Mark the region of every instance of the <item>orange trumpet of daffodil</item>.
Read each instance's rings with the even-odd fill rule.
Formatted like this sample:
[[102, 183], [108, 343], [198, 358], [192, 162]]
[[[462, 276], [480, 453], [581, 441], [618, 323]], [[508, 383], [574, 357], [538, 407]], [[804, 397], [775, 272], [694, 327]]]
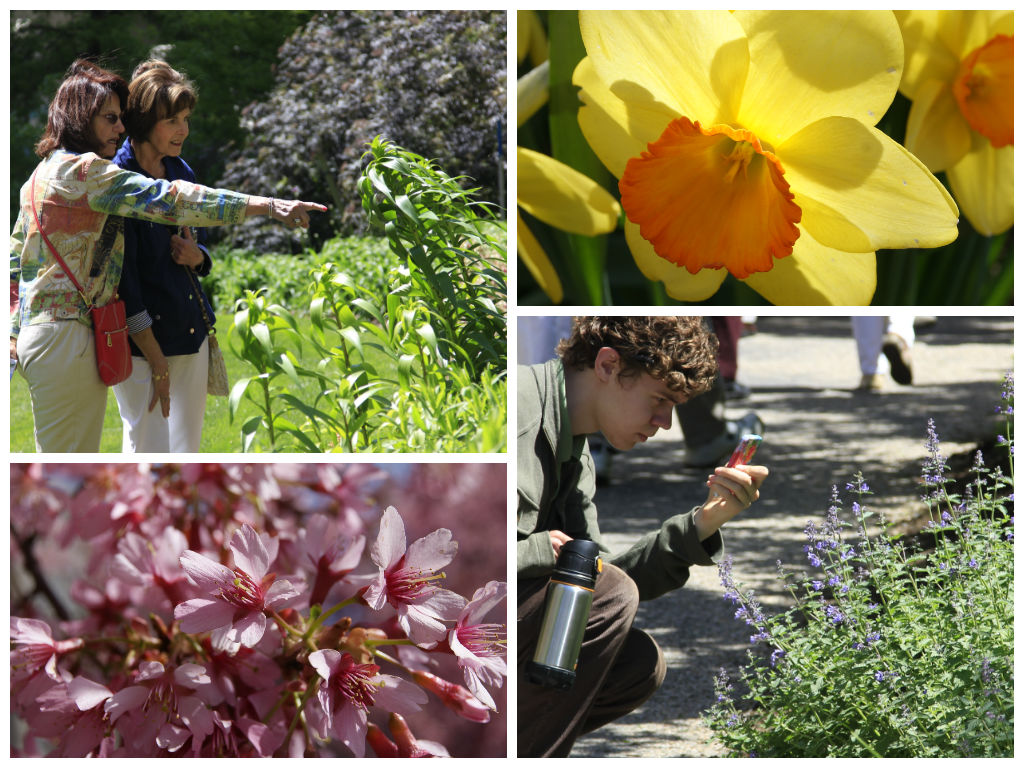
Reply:
[[596, 154], [619, 180], [628, 243], [639, 268], [650, 279], [663, 281], [670, 296], [692, 302], [710, 297], [730, 272], [775, 304], [869, 304], [875, 290], [877, 248], [935, 247], [956, 239], [958, 211], [949, 194], [916, 157], [874, 127], [894, 99], [903, 66], [903, 44], [896, 18], [891, 11], [580, 11], [580, 27], [587, 54], [574, 72], [574, 83], [581, 87], [580, 128]]
[[945, 171], [956, 200], [975, 229], [985, 235], [997, 235], [1013, 225], [1013, 11], [990, 11], [930, 10], [895, 12], [905, 40], [906, 60], [900, 91], [913, 103], [908, 119], [905, 144], [933, 172]]

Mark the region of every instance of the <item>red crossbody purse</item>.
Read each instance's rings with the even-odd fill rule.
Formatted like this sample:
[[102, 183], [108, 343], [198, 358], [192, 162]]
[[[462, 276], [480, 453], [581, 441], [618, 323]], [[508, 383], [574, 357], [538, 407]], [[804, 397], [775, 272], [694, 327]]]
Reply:
[[35, 203], [35, 171], [31, 181], [31, 205], [37, 228], [50, 251], [73, 283], [90, 313], [94, 332], [97, 367], [100, 378], [107, 386], [112, 386], [126, 380], [131, 374], [132, 366], [126, 320], [126, 310], [124, 302], [115, 295], [113, 300], [102, 306], [95, 306], [85, 295], [83, 289], [47, 237], [41, 226]]

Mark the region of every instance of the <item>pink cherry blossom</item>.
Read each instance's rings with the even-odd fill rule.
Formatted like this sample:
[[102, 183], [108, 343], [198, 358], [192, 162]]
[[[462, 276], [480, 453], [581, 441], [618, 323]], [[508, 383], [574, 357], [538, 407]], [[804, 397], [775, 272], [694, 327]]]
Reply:
[[418, 711], [427, 700], [426, 694], [414, 685], [397, 677], [380, 674], [378, 665], [358, 663], [349, 653], [341, 653], [332, 649], [322, 649], [309, 654], [309, 661], [322, 680], [317, 691], [318, 705], [307, 711], [311, 722], [321, 738], [326, 739], [333, 735], [343, 742], [358, 758], [365, 756], [367, 717], [369, 709], [376, 706], [390, 712], [409, 713]]
[[[210, 596], [189, 600], [176, 606], [174, 614], [183, 632], [192, 633], [212, 631], [227, 642], [253, 648], [262, 638], [267, 626], [265, 611], [278, 611], [300, 600], [300, 591], [288, 581], [267, 576], [272, 557], [265, 542], [251, 526], [244, 525], [233, 534], [230, 546], [234, 556], [235, 568], [231, 569], [191, 550], [186, 550], [179, 560], [190, 581]], [[273, 551], [276, 556], [276, 544], [272, 544]]]
[[505, 624], [483, 624], [479, 622], [491, 609], [505, 598], [507, 587], [505, 582], [491, 581], [474, 593], [473, 597], [460, 614], [455, 628], [450, 631], [448, 637], [449, 645], [463, 670], [467, 687], [481, 701], [492, 709], [497, 709], [494, 701], [484, 684], [500, 687], [508, 673], [505, 657], [506, 647]]
[[61, 654], [83, 647], [83, 641], [79, 638], [60, 641], [53, 640], [51, 628], [42, 620], [14, 617], [10, 619], [10, 640], [16, 646], [11, 652], [12, 677], [17, 680], [28, 678], [42, 670], [50, 678], [54, 680], [62, 679], [57, 669], [57, 659]]
[[123, 717], [127, 720], [118, 727], [126, 743], [134, 754], [155, 754], [159, 750], [177, 752], [192, 738], [193, 753], [198, 753], [205, 738], [214, 731], [214, 717], [204, 698], [216, 694], [204, 666], [191, 663], [183, 664], [170, 671], [160, 662], [146, 661], [141, 663], [134, 684], [117, 691], [104, 703], [104, 711], [111, 724], [117, 724]]
[[441, 528], [417, 540], [407, 548], [404, 524], [395, 507], [387, 507], [381, 519], [378, 536], [371, 550], [371, 559], [378, 568], [378, 572], [362, 597], [373, 610], [380, 610], [388, 603], [398, 610], [398, 623], [413, 642], [423, 647], [432, 647], [446, 635], [447, 627], [443, 622], [455, 620], [466, 599], [453, 592], [435, 586], [436, 572], [451, 562], [457, 550], [457, 545], [448, 529]]
[[111, 562], [111, 574], [126, 584], [142, 586], [149, 590], [153, 589], [160, 590], [172, 604], [179, 602], [184, 595], [182, 589], [185, 577], [181, 570], [179, 559], [188, 546], [185, 536], [178, 530], [168, 527], [151, 540], [130, 530], [117, 544], [118, 552]]

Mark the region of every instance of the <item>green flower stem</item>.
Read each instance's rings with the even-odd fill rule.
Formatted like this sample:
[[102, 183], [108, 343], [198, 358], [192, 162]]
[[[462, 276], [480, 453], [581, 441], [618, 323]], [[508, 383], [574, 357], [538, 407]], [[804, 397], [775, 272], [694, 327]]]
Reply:
[[352, 597], [337, 604], [327, 611], [323, 613], [314, 620], [307, 629], [303, 636], [304, 640], [310, 638], [323, 625], [327, 618], [333, 615], [338, 611], [347, 606], [357, 603], [361, 599], [358, 595]]

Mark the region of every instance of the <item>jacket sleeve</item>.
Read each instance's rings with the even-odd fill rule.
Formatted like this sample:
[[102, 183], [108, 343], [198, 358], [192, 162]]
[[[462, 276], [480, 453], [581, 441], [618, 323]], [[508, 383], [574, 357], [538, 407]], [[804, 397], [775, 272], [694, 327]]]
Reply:
[[207, 188], [187, 181], [155, 179], [125, 170], [113, 163], [95, 156], [87, 163], [85, 187], [89, 207], [94, 211], [165, 224], [195, 226], [214, 226], [239, 222], [244, 219], [248, 196], [228, 190]]
[[137, 224], [131, 220], [125, 220], [124, 235], [124, 259], [118, 291], [120, 297], [125, 303], [128, 330], [130, 334], [136, 334], [152, 326], [152, 318], [144, 302], [138, 268], [138, 235]]
[[675, 515], [664, 522], [660, 529], [645, 536], [626, 551], [608, 558], [608, 562], [622, 568], [637, 584], [641, 600], [650, 600], [684, 585], [688, 579], [690, 567], [694, 565], [712, 565], [720, 561], [724, 553], [724, 545], [721, 533], [717, 532], [703, 542], [699, 540], [693, 517], [695, 508], [689, 512]]

